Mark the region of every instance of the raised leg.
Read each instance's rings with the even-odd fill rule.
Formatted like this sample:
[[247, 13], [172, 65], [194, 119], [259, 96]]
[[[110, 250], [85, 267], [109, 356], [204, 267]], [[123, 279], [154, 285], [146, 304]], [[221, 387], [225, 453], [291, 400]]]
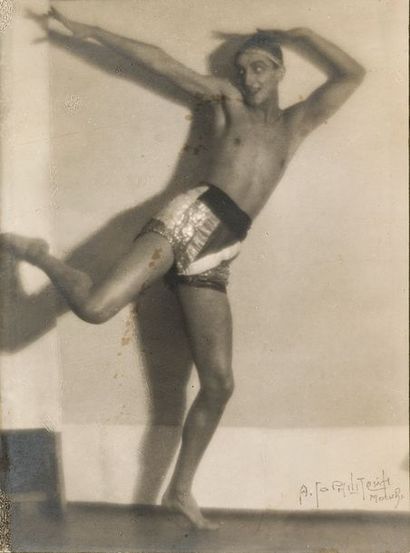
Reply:
[[179, 286], [179, 296], [185, 316], [187, 331], [200, 381], [200, 390], [187, 416], [183, 430], [181, 447], [175, 470], [162, 502], [164, 506], [174, 508], [181, 512], [198, 528], [211, 529], [219, 527], [203, 517], [192, 495], [192, 487], [193, 479], [201, 459], [216, 429], [228, 400], [232, 394], [234, 384], [231, 366], [232, 358], [232, 323], [230, 307], [226, 294], [209, 288], [198, 288], [187, 286]]
[[18, 258], [29, 262], [44, 271], [65, 299], [72, 310], [82, 319], [90, 323], [99, 324], [109, 319], [134, 299], [142, 289], [166, 273], [172, 265], [174, 259], [171, 246], [166, 239], [155, 233], [147, 233], [136, 240], [131, 246], [129, 251], [110, 271], [99, 283], [93, 283], [87, 274], [71, 267], [48, 253], [48, 244], [42, 240], [27, 238], [11, 234], [4, 234], [0, 236], [0, 247], [10, 252]]

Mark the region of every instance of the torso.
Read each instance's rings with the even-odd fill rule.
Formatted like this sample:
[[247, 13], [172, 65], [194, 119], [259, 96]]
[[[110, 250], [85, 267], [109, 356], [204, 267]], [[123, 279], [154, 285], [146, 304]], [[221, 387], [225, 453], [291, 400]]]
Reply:
[[207, 180], [220, 188], [234, 200], [240, 208], [252, 218], [256, 216], [265, 204], [281, 178], [289, 162], [301, 140], [294, 128], [290, 110], [280, 111], [273, 121], [267, 122], [256, 118], [254, 113], [243, 102], [240, 98], [236, 97], [215, 106], [215, 128], [212, 143], [211, 156]]

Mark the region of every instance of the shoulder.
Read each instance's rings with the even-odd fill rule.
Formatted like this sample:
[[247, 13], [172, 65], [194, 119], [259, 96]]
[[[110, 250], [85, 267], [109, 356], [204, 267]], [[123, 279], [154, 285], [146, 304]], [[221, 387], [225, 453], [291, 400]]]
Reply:
[[227, 80], [224, 80], [223, 89], [222, 88], [223, 96], [223, 97], [229, 100], [229, 99], [240, 100], [242, 103], [243, 97], [239, 89], [232, 84], [232, 83]]
[[231, 100], [242, 101], [242, 95], [238, 88], [235, 87], [229, 80], [216, 77], [209, 75], [205, 77], [207, 85], [207, 99], [210, 100], [222, 103], [226, 100]]
[[357, 72], [351, 74], [341, 75], [330, 78], [312, 92], [306, 99], [291, 106], [287, 109], [289, 121], [297, 131], [305, 135], [309, 133], [323, 123], [326, 123], [329, 118], [343, 105], [361, 83], [364, 74], [357, 70]]
[[297, 129], [300, 125], [303, 119], [304, 114], [306, 110], [305, 102], [301, 101], [290, 106], [286, 108], [283, 112], [283, 119], [286, 125], [290, 128]]
[[312, 124], [307, 116], [311, 110], [311, 105], [306, 100], [295, 103], [284, 110], [284, 120], [290, 131], [295, 137], [303, 138], [311, 132], [315, 126]]
[[306, 123], [306, 119], [305, 115], [306, 111], [306, 105], [304, 101], [302, 101], [287, 107], [289, 108], [284, 109], [282, 118], [283, 122], [283, 129], [289, 141], [289, 149], [295, 151], [310, 133], [313, 127]]

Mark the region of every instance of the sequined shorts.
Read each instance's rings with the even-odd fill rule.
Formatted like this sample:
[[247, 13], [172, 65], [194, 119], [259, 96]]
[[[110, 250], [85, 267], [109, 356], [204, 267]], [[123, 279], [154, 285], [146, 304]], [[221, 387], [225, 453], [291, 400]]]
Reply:
[[202, 184], [177, 196], [163, 209], [154, 216], [142, 230], [140, 234], [155, 232], [166, 238], [172, 246], [174, 254], [174, 265], [165, 278], [167, 283], [172, 286], [183, 284], [200, 287], [209, 287], [225, 292], [229, 277], [229, 266], [233, 259], [239, 254], [241, 243], [245, 238], [251, 223], [250, 217], [236, 205], [231, 198], [218, 188], [209, 184]]

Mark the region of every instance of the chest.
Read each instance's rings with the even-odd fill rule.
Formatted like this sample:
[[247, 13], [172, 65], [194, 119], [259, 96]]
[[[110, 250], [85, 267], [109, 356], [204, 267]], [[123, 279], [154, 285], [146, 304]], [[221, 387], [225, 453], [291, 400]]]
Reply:
[[234, 120], [225, 128], [224, 138], [225, 144], [230, 150], [235, 149], [238, 155], [246, 160], [252, 165], [262, 163], [265, 168], [269, 167], [284, 166], [289, 156], [291, 149], [292, 140], [289, 132], [285, 125], [280, 121], [269, 125], [255, 124], [254, 122], [245, 120], [239, 118]]
[[243, 105], [232, 106], [230, 102], [225, 105], [218, 108], [215, 113], [215, 130], [218, 136], [232, 142], [235, 146], [249, 146], [261, 151], [265, 150], [272, 151], [272, 149], [285, 150], [290, 147], [293, 140], [291, 129], [287, 122], [283, 112], [275, 119], [265, 120], [261, 117], [256, 117], [246, 109]]

